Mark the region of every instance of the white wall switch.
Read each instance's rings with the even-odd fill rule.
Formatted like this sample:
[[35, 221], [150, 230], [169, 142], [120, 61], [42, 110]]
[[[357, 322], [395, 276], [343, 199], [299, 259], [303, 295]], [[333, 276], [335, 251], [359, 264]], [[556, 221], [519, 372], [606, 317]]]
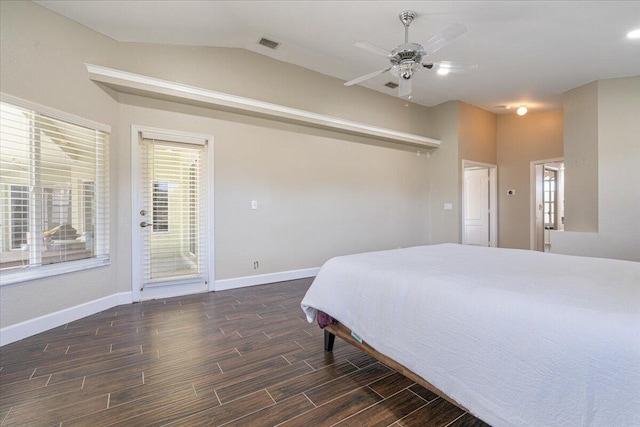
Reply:
[[453, 208], [452, 204], [450, 203], [445, 203], [443, 206], [444, 210], [452, 210]]
[[255, 200], [254, 199], [251, 203], [251, 208], [254, 210], [258, 209], [258, 202]]

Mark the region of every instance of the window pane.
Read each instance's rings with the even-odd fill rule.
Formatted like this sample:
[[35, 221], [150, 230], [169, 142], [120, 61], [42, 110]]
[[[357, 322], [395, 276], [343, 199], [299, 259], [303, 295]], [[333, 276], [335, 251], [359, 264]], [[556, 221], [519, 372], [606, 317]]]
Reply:
[[35, 268], [48, 264], [61, 263], [90, 258], [108, 259], [108, 196], [107, 151], [108, 135], [104, 132], [43, 115], [35, 111], [2, 102], [0, 106], [0, 168], [2, 175], [0, 186], [0, 224], [9, 224], [8, 228], [0, 225], [0, 270]]

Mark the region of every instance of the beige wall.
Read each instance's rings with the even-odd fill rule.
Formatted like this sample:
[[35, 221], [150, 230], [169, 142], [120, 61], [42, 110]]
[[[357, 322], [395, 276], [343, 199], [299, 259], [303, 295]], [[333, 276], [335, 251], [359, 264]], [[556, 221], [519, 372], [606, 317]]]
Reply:
[[[512, 114], [499, 115], [497, 121], [498, 200], [499, 235], [498, 239], [500, 247], [510, 248], [529, 249], [530, 245], [530, 162], [535, 161], [563, 157], [563, 115], [560, 111], [549, 113], [530, 113], [524, 116]], [[508, 189], [515, 189], [517, 194], [510, 196], [506, 195]]]
[[564, 95], [564, 111], [565, 115], [564, 134], [564, 152], [566, 157], [565, 168], [565, 231], [598, 231], [598, 82], [593, 82], [568, 91]]
[[[587, 154], [597, 153], [597, 186], [593, 186], [591, 191], [598, 193], [594, 196], [584, 196], [597, 200], [597, 232], [572, 232], [568, 228], [563, 232], [552, 232], [552, 252], [640, 261], [640, 167], [640, 119], [640, 76], [603, 80], [586, 85], [577, 89], [593, 92], [595, 87], [598, 99], [590, 99], [597, 111], [597, 149]], [[580, 176], [589, 176], [591, 172], [579, 168], [594, 168], [591, 163], [581, 162], [585, 157], [579, 152], [572, 151], [566, 153], [566, 161], [575, 165], [574, 172]], [[593, 212], [586, 210], [579, 210], [569, 205], [576, 202], [566, 196], [566, 213], [571, 209], [573, 218], [576, 222], [583, 223], [593, 221]], [[585, 116], [575, 118], [576, 121], [585, 122], [593, 119], [593, 107], [579, 112]], [[575, 145], [581, 141], [567, 140], [567, 145]], [[565, 172], [567, 181], [571, 171], [567, 168]], [[572, 97], [576, 93], [574, 89], [566, 95]]]
[[[334, 134], [323, 132], [308, 132], [298, 126], [275, 123], [260, 119], [244, 118], [239, 122], [233, 121], [231, 114], [127, 95], [121, 97], [121, 140], [127, 140], [131, 124], [214, 135], [215, 166], [214, 171], [216, 280], [321, 266], [330, 257], [344, 254], [417, 245], [428, 243], [429, 171], [427, 155], [417, 156], [415, 151], [347, 141]], [[120, 209], [128, 216], [130, 211], [128, 188], [123, 188]], [[251, 210], [251, 200], [258, 200], [259, 210]], [[122, 152], [122, 160], [125, 164], [129, 159], [128, 153]], [[260, 262], [259, 270], [252, 269], [255, 260]], [[123, 277], [122, 283], [130, 283], [129, 278]]]
[[459, 106], [459, 163], [461, 166], [461, 160], [468, 160], [490, 164], [497, 164], [497, 115], [466, 103], [460, 101]]
[[463, 214], [463, 191], [465, 175], [462, 165], [463, 160], [478, 162], [493, 165], [497, 165], [497, 115], [466, 103], [459, 102], [459, 128], [458, 157], [459, 179], [459, 194], [458, 203], [461, 207], [459, 221], [462, 235], [462, 227], [464, 227]]
[[[88, 80], [84, 62], [104, 62], [115, 57], [117, 45], [114, 41], [30, 2], [11, 2], [1, 1], [0, 6], [0, 90], [8, 94], [112, 126], [117, 122], [117, 103], [101, 89]], [[0, 287], [0, 326], [3, 327], [101, 298], [116, 293], [116, 277], [118, 265], [112, 262], [110, 266], [13, 285]], [[118, 218], [112, 215], [111, 242], [114, 249], [118, 244]], [[112, 189], [117, 187], [117, 170], [113, 163], [110, 171], [112, 179]], [[113, 208], [116, 201], [116, 191], [112, 191], [111, 203]], [[113, 146], [110, 152], [111, 158], [118, 157]], [[111, 254], [117, 256], [117, 252], [113, 249]]]
[[[441, 140], [441, 146], [431, 154], [429, 164], [430, 200], [430, 228], [431, 244], [454, 242], [459, 243], [461, 238], [460, 229], [460, 211], [459, 194], [460, 182], [458, 146], [459, 118], [459, 102], [451, 101], [432, 108], [428, 117], [432, 136]], [[443, 204], [452, 204], [452, 210], [443, 210]]]
[[622, 234], [630, 233], [635, 239], [640, 244], [640, 105], [640, 76], [605, 80], [599, 81], [598, 118], [598, 150], [599, 228], [603, 233]]
[[[264, 273], [319, 266], [329, 255], [430, 243], [429, 224], [430, 159], [424, 154], [418, 157], [414, 149], [351, 136], [275, 122], [109, 93], [89, 80], [84, 63], [92, 63], [376, 125], [431, 136], [428, 108], [417, 105], [405, 108], [405, 101], [360, 87], [345, 88], [342, 81], [243, 50], [150, 45], [115, 42], [31, 2], [0, 2], [1, 27], [0, 83], [2, 92], [112, 126], [110, 154], [111, 198], [111, 266], [2, 287], [0, 289], [0, 328], [19, 323], [131, 289], [131, 177], [129, 124], [134, 124], [213, 134], [215, 139], [216, 255], [217, 279], [254, 275], [253, 260], [260, 260], [260, 273]], [[247, 208], [251, 200], [258, 200], [261, 208], [255, 212]]]

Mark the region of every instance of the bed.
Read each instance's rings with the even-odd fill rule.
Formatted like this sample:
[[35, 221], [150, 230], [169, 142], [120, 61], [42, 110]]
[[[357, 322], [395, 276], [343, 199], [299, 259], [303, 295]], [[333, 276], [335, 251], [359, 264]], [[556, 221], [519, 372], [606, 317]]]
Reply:
[[330, 347], [334, 335], [345, 338], [493, 426], [640, 426], [640, 263], [635, 262], [561, 255], [521, 250], [442, 244], [335, 257], [324, 264], [301, 303], [308, 321], [313, 323], [319, 313], [325, 313], [338, 322], [328, 327], [324, 343]]

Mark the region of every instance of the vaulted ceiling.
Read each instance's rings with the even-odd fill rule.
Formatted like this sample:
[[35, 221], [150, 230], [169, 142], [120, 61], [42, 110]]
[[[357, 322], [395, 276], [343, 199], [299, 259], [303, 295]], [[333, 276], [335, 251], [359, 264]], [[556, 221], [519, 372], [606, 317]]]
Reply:
[[[455, 23], [463, 24], [469, 31], [428, 58], [433, 61], [449, 60], [477, 64], [478, 70], [466, 75], [451, 74], [443, 76], [424, 68], [413, 77], [412, 101], [429, 107], [450, 100], [460, 100], [496, 113], [511, 113], [520, 105], [527, 105], [530, 111], [557, 111], [562, 109], [562, 93], [570, 89], [595, 80], [640, 74], [640, 40], [625, 37], [629, 31], [640, 28], [640, 1], [285, 1], [191, 1], [41, 0], [37, 3], [119, 41], [242, 48], [347, 81], [386, 67], [388, 59], [354, 46], [358, 41], [365, 41], [389, 50], [404, 42], [404, 30], [397, 13], [408, 9], [417, 12], [417, 17], [410, 26], [409, 41], [424, 44], [434, 35]], [[360, 84], [395, 97], [398, 92], [383, 85], [397, 79], [386, 73]], [[257, 43], [263, 37], [281, 43], [274, 51]]]

